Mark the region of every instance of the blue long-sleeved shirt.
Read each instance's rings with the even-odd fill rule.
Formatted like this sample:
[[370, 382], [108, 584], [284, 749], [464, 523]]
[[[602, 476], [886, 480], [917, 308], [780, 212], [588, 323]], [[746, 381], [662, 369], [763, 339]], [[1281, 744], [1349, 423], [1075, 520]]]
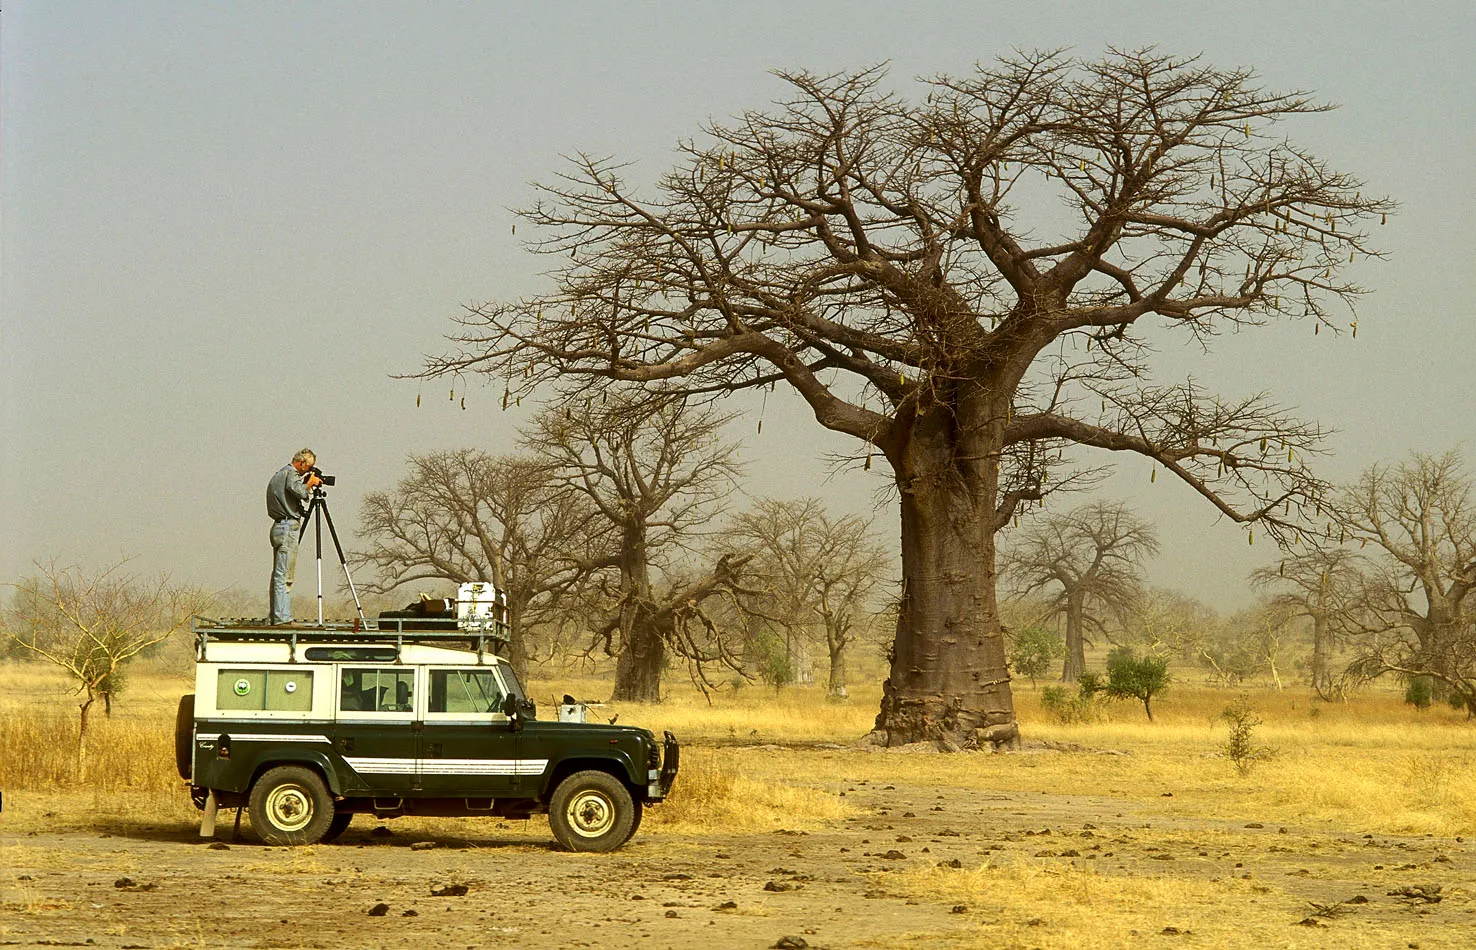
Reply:
[[289, 518], [301, 518], [305, 515], [304, 503], [308, 497], [309, 490], [304, 483], [303, 478], [292, 465], [288, 464], [272, 476], [268, 483], [266, 495], [268, 516], [275, 522]]

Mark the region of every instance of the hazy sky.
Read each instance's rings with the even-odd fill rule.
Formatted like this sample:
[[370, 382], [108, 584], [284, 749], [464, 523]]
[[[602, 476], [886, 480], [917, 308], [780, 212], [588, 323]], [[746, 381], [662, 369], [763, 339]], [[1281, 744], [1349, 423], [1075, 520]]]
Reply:
[[[1162, 354], [1169, 376], [1191, 373], [1231, 397], [1266, 390], [1338, 432], [1323, 472], [1344, 480], [1375, 461], [1460, 446], [1476, 461], [1474, 172], [1476, 168], [1476, 7], [1466, 2], [1385, 3], [787, 3], [75, 2], [9, 0], [0, 16], [0, 582], [16, 579], [41, 558], [98, 565], [128, 555], [140, 571], [169, 570], [178, 580], [263, 591], [270, 568], [263, 486], [297, 448], [309, 444], [340, 481], [330, 498], [341, 533], [352, 538], [362, 493], [394, 486], [407, 454], [465, 446], [509, 450], [515, 420], [497, 410], [498, 391], [473, 385], [464, 411], [443, 385], [392, 380], [440, 345], [460, 304], [537, 290], [540, 261], [522, 251], [509, 214], [575, 150], [626, 157], [653, 177], [704, 120], [767, 104], [783, 91], [771, 68], [844, 69], [888, 60], [901, 90], [917, 75], [961, 71], [1013, 48], [1071, 47], [1083, 55], [1152, 44], [1224, 67], [1253, 65], [1271, 87], [1308, 89], [1342, 108], [1288, 127], [1291, 136], [1402, 204], [1377, 235], [1391, 260], [1359, 267], [1356, 277], [1377, 291], [1362, 303], [1357, 341], [1291, 326], [1226, 338], [1211, 356], [1169, 345]], [[1150, 576], [1225, 609], [1246, 604], [1245, 572], [1274, 553], [1173, 485], [1129, 461], [1106, 489], [1158, 520], [1165, 547]], [[790, 496], [820, 492], [846, 508], [868, 509], [877, 481], [856, 472], [826, 479], [819, 452], [848, 449], [790, 402], [771, 398], [762, 436], [742, 424], [752, 492]], [[895, 511], [877, 511], [878, 533], [896, 538]]]

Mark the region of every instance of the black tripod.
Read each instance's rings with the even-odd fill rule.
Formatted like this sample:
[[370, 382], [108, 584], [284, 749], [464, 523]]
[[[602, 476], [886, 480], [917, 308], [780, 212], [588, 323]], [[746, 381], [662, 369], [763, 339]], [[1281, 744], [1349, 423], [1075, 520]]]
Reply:
[[309, 518], [315, 526], [317, 590], [318, 623], [320, 627], [324, 624], [323, 608], [322, 557], [322, 521], [327, 521], [331, 537], [354, 600], [360, 622], [365, 620], [363, 611], [328, 507], [324, 488], [318, 486], [313, 488], [310, 501], [299, 536], [299, 545], [306, 532]]

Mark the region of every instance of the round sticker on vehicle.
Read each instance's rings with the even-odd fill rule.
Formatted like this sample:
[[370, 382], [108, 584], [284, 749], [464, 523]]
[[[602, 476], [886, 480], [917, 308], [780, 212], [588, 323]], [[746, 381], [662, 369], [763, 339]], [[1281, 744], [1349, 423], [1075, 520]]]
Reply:
[[236, 695], [240, 696], [244, 696], [248, 695], [251, 689], [250, 682], [243, 678], [236, 681], [233, 688]]
[[288, 681], [285, 685], [285, 691], [290, 694], [295, 692], [297, 688], [297, 685], [295, 681]]

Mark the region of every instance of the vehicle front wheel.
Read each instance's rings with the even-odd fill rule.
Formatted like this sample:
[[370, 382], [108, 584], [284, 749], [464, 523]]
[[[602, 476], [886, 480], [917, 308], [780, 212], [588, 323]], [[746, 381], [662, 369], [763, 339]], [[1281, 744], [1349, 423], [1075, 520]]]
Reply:
[[636, 825], [636, 806], [626, 786], [612, 775], [601, 771], [590, 770], [575, 773], [564, 779], [556, 788], [550, 801], [549, 818], [551, 828], [558, 842], [569, 850], [587, 852], [608, 852], [620, 847], [633, 835]]
[[298, 766], [281, 766], [264, 773], [252, 787], [249, 799], [249, 814], [253, 830], [263, 843], [270, 845], [306, 845], [318, 842], [327, 834], [335, 817], [332, 799], [321, 778], [312, 770]]

